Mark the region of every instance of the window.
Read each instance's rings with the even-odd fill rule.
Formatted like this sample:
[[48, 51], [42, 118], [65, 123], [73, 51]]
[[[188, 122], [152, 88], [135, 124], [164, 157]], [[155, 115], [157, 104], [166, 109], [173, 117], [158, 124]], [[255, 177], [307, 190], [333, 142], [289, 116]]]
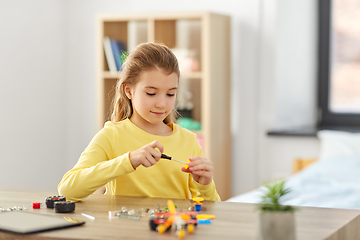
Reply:
[[319, 70], [318, 101], [320, 110], [318, 123], [320, 128], [345, 126], [350, 127], [360, 127], [360, 1], [354, 0], [319, 0]]

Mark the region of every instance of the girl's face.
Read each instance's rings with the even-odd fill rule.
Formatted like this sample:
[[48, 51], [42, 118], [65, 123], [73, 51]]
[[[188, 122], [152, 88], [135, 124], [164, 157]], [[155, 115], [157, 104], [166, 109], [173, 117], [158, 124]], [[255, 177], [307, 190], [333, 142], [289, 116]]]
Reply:
[[178, 75], [175, 73], [168, 75], [159, 69], [152, 69], [154, 70], [145, 71], [140, 74], [138, 83], [134, 85], [125, 85], [125, 92], [128, 98], [131, 99], [133, 108], [133, 114], [130, 119], [136, 124], [145, 128], [150, 127], [148, 126], [163, 124], [163, 120], [168, 116], [174, 107], [178, 85]]

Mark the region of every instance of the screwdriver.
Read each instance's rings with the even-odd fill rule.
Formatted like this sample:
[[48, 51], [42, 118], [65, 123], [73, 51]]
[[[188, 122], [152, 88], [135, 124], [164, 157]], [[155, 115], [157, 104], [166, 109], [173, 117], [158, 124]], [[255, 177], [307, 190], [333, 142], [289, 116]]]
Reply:
[[163, 155], [162, 153], [161, 158], [165, 159], [172, 160], [185, 164], [188, 164], [186, 162], [178, 160], [164, 154]]

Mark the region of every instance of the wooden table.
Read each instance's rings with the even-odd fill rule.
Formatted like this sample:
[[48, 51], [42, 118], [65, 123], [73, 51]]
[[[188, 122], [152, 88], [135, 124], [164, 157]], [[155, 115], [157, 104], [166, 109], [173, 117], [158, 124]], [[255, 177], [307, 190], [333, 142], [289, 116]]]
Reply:
[[[139, 197], [113, 196], [95, 194], [76, 204], [75, 212], [65, 214], [55, 213], [53, 209], [47, 209], [44, 202], [47, 197], [58, 194], [54, 192], [28, 192], [0, 191], [0, 208], [6, 208], [16, 206], [24, 206], [29, 207], [28, 211], [59, 216], [65, 216], [86, 221], [85, 225], [23, 236], [9, 233], [0, 232], [0, 239], [37, 239], [41, 240], [48, 239], [118, 239], [177, 239], [174, 229], [161, 235], [149, 229], [149, 220], [146, 216], [138, 220], [122, 218], [115, 218], [109, 219], [108, 212], [119, 210], [124, 206], [128, 209], [137, 209], [146, 208], [155, 209], [157, 203], [162, 208], [166, 207], [167, 199], [162, 199]], [[333, 209], [302, 207], [296, 213], [296, 232], [297, 240], [335, 240], [360, 239], [360, 210]], [[184, 239], [204, 239], [208, 240], [215, 239], [244, 239], [252, 240], [256, 239], [257, 219], [258, 214], [253, 204], [222, 202], [207, 202], [202, 206], [207, 208], [205, 213], [217, 215], [210, 225], [198, 225], [194, 233], [187, 235]], [[191, 205], [188, 200], [175, 200], [174, 203], [178, 205], [178, 209], [188, 209]], [[31, 202], [43, 202], [42, 209], [31, 209]], [[95, 221], [81, 215], [81, 212], [95, 217]]]

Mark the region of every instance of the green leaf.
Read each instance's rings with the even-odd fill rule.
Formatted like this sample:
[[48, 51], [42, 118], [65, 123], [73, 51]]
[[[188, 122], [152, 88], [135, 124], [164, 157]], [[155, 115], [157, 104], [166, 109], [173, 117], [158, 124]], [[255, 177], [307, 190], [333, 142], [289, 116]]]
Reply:
[[264, 189], [264, 194], [262, 196], [262, 200], [258, 207], [263, 211], [294, 211], [294, 207], [282, 205], [282, 201], [283, 197], [291, 192], [289, 188], [285, 188], [285, 180], [280, 180], [282, 181], [275, 181], [267, 183], [264, 184], [265, 190]]

